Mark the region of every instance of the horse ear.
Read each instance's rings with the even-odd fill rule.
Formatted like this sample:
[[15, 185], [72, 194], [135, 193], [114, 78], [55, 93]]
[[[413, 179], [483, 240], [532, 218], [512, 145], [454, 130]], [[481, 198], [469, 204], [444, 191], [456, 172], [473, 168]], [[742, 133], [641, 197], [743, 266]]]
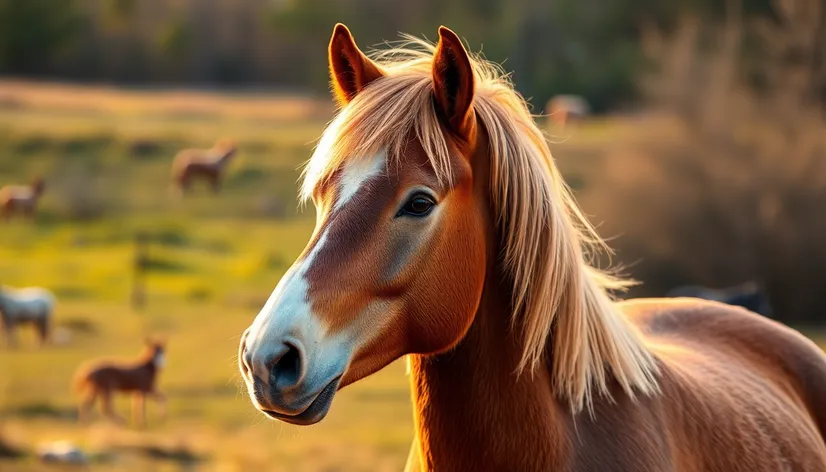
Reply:
[[380, 67], [364, 55], [357, 46], [349, 30], [345, 25], [338, 23], [334, 28], [328, 51], [329, 66], [333, 91], [336, 99], [340, 106], [346, 105], [368, 84], [385, 75]]
[[438, 112], [453, 131], [465, 136], [469, 136], [473, 123], [473, 116], [471, 108], [474, 94], [474, 75], [469, 57], [457, 34], [442, 25], [439, 29], [439, 41], [434, 56], [432, 73], [433, 75], [434, 101]]

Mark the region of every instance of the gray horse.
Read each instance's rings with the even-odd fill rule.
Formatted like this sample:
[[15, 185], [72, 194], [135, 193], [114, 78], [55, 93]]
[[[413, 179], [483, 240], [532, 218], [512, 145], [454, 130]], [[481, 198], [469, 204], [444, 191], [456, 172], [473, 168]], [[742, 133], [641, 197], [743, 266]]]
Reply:
[[54, 295], [46, 289], [38, 287], [31, 287], [19, 289], [13, 289], [7, 286], [0, 286], [0, 326], [5, 332], [9, 348], [16, 346], [15, 333], [18, 326], [24, 324], [29, 324], [35, 326], [41, 344], [45, 343], [49, 337], [55, 301]]

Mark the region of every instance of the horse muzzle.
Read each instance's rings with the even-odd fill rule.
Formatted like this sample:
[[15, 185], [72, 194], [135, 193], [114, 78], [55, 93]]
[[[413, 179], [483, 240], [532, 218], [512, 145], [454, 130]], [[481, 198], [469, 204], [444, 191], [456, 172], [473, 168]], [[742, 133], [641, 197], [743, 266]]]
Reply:
[[248, 329], [243, 335], [239, 355], [239, 366], [254, 406], [267, 416], [293, 424], [306, 425], [317, 423], [326, 416], [341, 380], [347, 362], [324, 362], [330, 360], [319, 355], [318, 343], [313, 343], [314, 349], [308, 352], [303, 341], [293, 336], [278, 337], [249, 335], [252, 330]]

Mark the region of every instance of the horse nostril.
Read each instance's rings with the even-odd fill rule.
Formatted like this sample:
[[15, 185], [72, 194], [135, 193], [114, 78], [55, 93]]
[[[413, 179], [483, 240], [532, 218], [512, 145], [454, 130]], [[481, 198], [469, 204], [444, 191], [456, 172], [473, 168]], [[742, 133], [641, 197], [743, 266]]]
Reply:
[[251, 376], [252, 368], [252, 363], [251, 356], [249, 352], [245, 350], [241, 355], [241, 363], [240, 361], [242, 373], [247, 376]]
[[270, 383], [277, 388], [286, 388], [294, 386], [300, 381], [302, 374], [302, 356], [301, 352], [294, 344], [287, 342], [281, 356], [273, 359], [270, 375], [271, 376]]
[[241, 370], [243, 375], [247, 376], [251, 376], [252, 366], [252, 362], [251, 355], [247, 348], [246, 340], [247, 340], [248, 331], [246, 331], [242, 338], [241, 344], [239, 348], [239, 362]]

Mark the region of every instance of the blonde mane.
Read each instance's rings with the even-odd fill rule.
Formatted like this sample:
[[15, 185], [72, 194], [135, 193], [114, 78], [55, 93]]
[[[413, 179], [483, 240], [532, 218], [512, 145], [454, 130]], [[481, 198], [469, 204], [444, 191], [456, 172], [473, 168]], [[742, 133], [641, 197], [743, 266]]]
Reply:
[[[609, 382], [614, 378], [631, 398], [658, 392], [655, 361], [636, 331], [617, 308], [606, 290], [622, 289], [629, 284], [591, 267], [587, 260], [589, 249], [606, 249], [604, 243], [576, 205], [551, 156], [545, 137], [536, 125], [523, 98], [516, 91], [501, 68], [477, 56], [470, 57], [476, 82], [473, 110], [488, 134], [491, 164], [491, 200], [501, 238], [503, 265], [512, 280], [513, 326], [523, 332], [524, 348], [518, 370], [532, 372], [548, 363], [555, 392], [576, 412], [591, 407], [595, 393], [610, 399]], [[432, 100], [432, 65], [434, 45], [408, 36], [404, 45], [372, 54], [387, 75], [369, 85], [338, 113], [322, 136], [306, 168], [301, 195], [307, 200], [317, 186], [328, 181], [337, 169], [386, 149], [390, 160], [398, 164], [411, 132], [420, 140], [439, 179], [451, 183], [450, 148], [442, 130]]]

